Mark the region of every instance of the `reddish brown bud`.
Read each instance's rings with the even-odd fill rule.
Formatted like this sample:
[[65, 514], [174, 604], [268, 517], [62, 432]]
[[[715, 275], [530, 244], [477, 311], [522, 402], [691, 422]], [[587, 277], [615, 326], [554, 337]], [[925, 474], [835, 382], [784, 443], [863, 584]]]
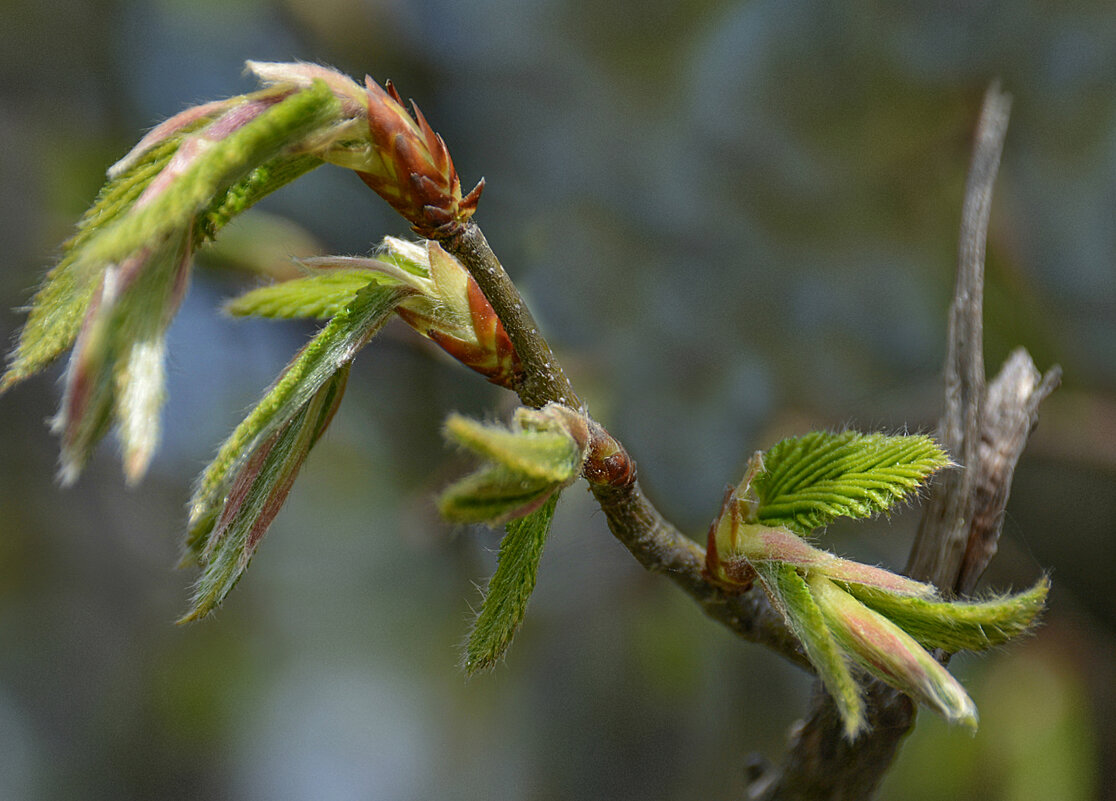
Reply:
[[474, 213], [483, 187], [483, 180], [463, 198], [459, 178], [443, 139], [433, 130], [417, 106], [412, 103], [413, 115], [407, 113], [400, 96], [389, 80], [383, 89], [367, 76], [368, 126], [372, 153], [365, 168], [356, 170], [361, 179], [410, 222], [415, 232], [427, 239], [446, 238], [458, 232]]

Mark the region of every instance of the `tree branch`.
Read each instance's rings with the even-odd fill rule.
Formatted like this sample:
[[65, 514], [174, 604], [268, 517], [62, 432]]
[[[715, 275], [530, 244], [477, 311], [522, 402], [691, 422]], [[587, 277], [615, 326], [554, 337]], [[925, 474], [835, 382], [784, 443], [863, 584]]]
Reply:
[[524, 404], [533, 408], [540, 408], [547, 403], [556, 402], [577, 410], [584, 409], [581, 402], [516, 287], [493, 252], [480, 228], [471, 220], [453, 234], [441, 240], [442, 246], [459, 260], [470, 272], [498, 316], [514, 346], [523, 366], [523, 374], [515, 390]]
[[[992, 191], [1008, 122], [1010, 100], [995, 83], [985, 95], [963, 206], [956, 287], [950, 314], [948, 353], [945, 368], [945, 410], [938, 433], [943, 444], [961, 462], [963, 469], [946, 472], [932, 488], [907, 569], [913, 578], [932, 581], [946, 594], [970, 593], [995, 552], [1015, 466], [1037, 418], [1039, 403], [1059, 385], [1060, 369], [1055, 367], [1042, 377], [1024, 349], [1015, 350], [991, 385], [986, 388], [982, 344], [982, 304], [985, 248]], [[842, 738], [842, 724], [832, 701], [820, 687], [815, 690], [810, 716], [794, 733], [787, 762], [781, 769], [758, 770], [748, 789], [748, 798], [769, 801], [793, 799], [864, 799], [874, 793], [915, 720], [915, 709], [910, 699], [874, 679], [866, 685], [871, 730], [852, 744]]]
[[[591, 440], [583, 473], [606, 516], [611, 533], [651, 572], [664, 574], [691, 596], [709, 616], [745, 639], [768, 646], [801, 666], [809, 667], [799, 645], [762, 591], [755, 588], [743, 593], [730, 593], [710, 582], [704, 574], [705, 550], [670, 524], [644, 496], [636, 478], [635, 464], [622, 446], [597, 423], [590, 420]], [[581, 402], [517, 290], [476, 224], [471, 221], [440, 243], [469, 270], [495, 310], [524, 365], [524, 375], [515, 390], [524, 404], [537, 408], [554, 401], [583, 411]]]

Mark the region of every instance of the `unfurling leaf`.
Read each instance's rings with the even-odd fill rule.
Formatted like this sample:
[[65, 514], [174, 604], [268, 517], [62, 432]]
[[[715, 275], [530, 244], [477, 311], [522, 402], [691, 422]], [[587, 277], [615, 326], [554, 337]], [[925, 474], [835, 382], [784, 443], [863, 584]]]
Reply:
[[954, 677], [913, 638], [893, 622], [864, 605], [824, 576], [811, 575], [808, 580], [810, 590], [834, 638], [867, 671], [933, 709], [952, 723], [961, 723], [975, 730], [977, 726], [977, 710], [974, 703]]
[[453, 414], [446, 422], [446, 436], [483, 457], [488, 464], [446, 489], [439, 500], [439, 510], [448, 519], [461, 523], [507, 524], [496, 572], [490, 582], [483, 606], [470, 635], [466, 653], [466, 670], [471, 673], [492, 667], [504, 653], [524, 615], [534, 585], [538, 564], [560, 491], [578, 477], [589, 442], [588, 422], [583, 415], [559, 404], [549, 404], [540, 410], [518, 408], [509, 427], [484, 424]]
[[783, 525], [800, 534], [807, 534], [839, 517], [865, 518], [884, 512], [917, 491], [935, 471], [952, 464], [944, 452], [928, 436], [896, 436], [851, 432], [838, 433], [816, 432], [780, 442], [762, 456], [762, 470], [753, 481], [751, 489], [757, 501], [754, 521], [772, 526]]
[[205, 550], [207, 541], [227, 501], [229, 490], [243, 466], [262, 445], [280, 432], [338, 371], [352, 360], [356, 354], [382, 327], [399, 303], [411, 291], [404, 287], [373, 286], [361, 290], [349, 306], [327, 323], [314, 339], [303, 348], [257, 405], [224, 443], [199, 480], [189, 506], [187, 549], [190, 556], [196, 557]]
[[859, 691], [850, 691], [849, 660], [953, 721], [976, 727], [976, 709], [962, 687], [925, 648], [981, 650], [1023, 633], [1033, 626], [1049, 588], [1045, 578], [1027, 593], [980, 602], [944, 602], [933, 586], [875, 567], [840, 558], [807, 542], [805, 536], [839, 516], [864, 517], [883, 512], [918, 489], [934, 471], [949, 464], [946, 456], [927, 436], [894, 437], [848, 433], [834, 435], [820, 432], [781, 442], [766, 453], [753, 455], [742, 483], [730, 492], [709, 531], [705, 574], [718, 585], [735, 592], [745, 592], [757, 579], [798, 639], [835, 702], [850, 740], [864, 727]]
[[588, 436], [585, 420], [579, 413], [557, 404], [549, 404], [541, 410], [519, 409], [510, 427], [482, 424], [454, 414], [447, 420], [446, 436], [485, 458], [490, 464], [446, 489], [439, 500], [439, 509], [445, 518], [458, 522], [499, 524], [533, 511], [557, 492], [577, 478], [587, 448]]
[[201, 555], [204, 567], [191, 602], [191, 610], [178, 622], [186, 622], [204, 617], [221, 604], [246, 569], [259, 543], [282, 506], [308, 453], [324, 432], [339, 405], [351, 365], [345, 364], [330, 376], [286, 424], [258, 445], [241, 464], [229, 487], [227, 496]]
[[1006, 595], [982, 601], [951, 601], [900, 596], [874, 587], [850, 584], [846, 588], [850, 594], [869, 607], [886, 616], [927, 648], [940, 648], [951, 653], [963, 650], [980, 651], [1003, 643], [1031, 630], [1044, 606], [1050, 585], [1049, 580], [1044, 577], [1030, 589], [1015, 595]]
[[252, 316], [281, 319], [307, 318], [328, 319], [339, 313], [354, 300], [360, 290], [372, 283], [389, 283], [382, 274], [368, 270], [351, 269], [330, 271], [315, 275], [297, 278], [249, 291], [226, 304], [226, 311], [236, 316]]
[[465, 656], [465, 670], [470, 674], [493, 667], [504, 655], [525, 615], [528, 602], [534, 588], [540, 559], [557, 503], [557, 494], [553, 493], [538, 509], [523, 517], [509, 522], [499, 551], [497, 569], [488, 584], [481, 610], [470, 633]]
[[792, 565], [768, 562], [757, 566], [757, 571], [773, 604], [783, 615], [789, 627], [802, 644], [807, 656], [833, 700], [844, 724], [846, 737], [852, 741], [865, 726], [864, 705], [861, 689], [850, 671], [847, 654], [838, 644], [807, 583]]

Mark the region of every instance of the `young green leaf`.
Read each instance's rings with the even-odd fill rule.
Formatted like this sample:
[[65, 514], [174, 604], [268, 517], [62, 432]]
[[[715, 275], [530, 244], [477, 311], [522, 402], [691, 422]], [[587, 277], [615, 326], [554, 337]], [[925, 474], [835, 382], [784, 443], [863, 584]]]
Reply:
[[497, 568], [488, 585], [481, 610], [470, 633], [465, 656], [465, 667], [468, 675], [493, 667], [504, 655], [525, 615], [528, 602], [535, 585], [539, 562], [555, 510], [558, 494], [554, 492], [543, 505], [528, 515], [509, 522], [499, 551]]
[[360, 290], [373, 283], [390, 285], [395, 283], [378, 272], [367, 270], [334, 270], [315, 275], [290, 280], [249, 291], [229, 302], [225, 307], [228, 312], [236, 316], [252, 316], [281, 319], [304, 318], [328, 319], [339, 313], [354, 300]]
[[99, 231], [125, 214], [155, 176], [165, 168], [178, 146], [181, 137], [163, 142], [147, 151], [143, 158], [103, 187], [94, 203], [78, 223], [78, 231], [63, 246], [62, 259], [49, 272], [30, 304], [28, 318], [21, 332], [17, 346], [9, 356], [7, 370], [0, 379], [0, 393], [40, 371], [73, 344], [104, 270], [79, 268], [76, 257]]
[[1044, 605], [1049, 589], [1049, 580], [1043, 577], [1035, 586], [1024, 592], [976, 602], [946, 601], [900, 596], [877, 587], [850, 584], [845, 587], [849, 593], [863, 603], [891, 620], [927, 648], [940, 648], [952, 653], [962, 650], [978, 651], [1001, 644], [1032, 629]]
[[219, 513], [230, 483], [248, 457], [260, 444], [276, 435], [341, 367], [352, 361], [356, 354], [382, 327], [397, 306], [412, 291], [402, 287], [371, 285], [359, 291], [353, 302], [325, 325], [315, 338], [303, 348], [257, 405], [227, 439], [200, 478], [189, 506], [188, 552], [195, 555], [203, 549]]
[[563, 486], [543, 479], [526, 477], [501, 465], [492, 465], [481, 469], [456, 482], [444, 490], [438, 501], [439, 512], [448, 520], [458, 523], [486, 523], [490, 525], [498, 525], [527, 514], [538, 508]]
[[870, 609], [833, 582], [821, 575], [811, 574], [808, 579], [809, 587], [826, 625], [840, 646], [866, 670], [882, 680], [936, 711], [952, 723], [961, 723], [975, 730], [977, 726], [977, 707], [956, 679], [913, 638], [884, 616]]
[[845, 726], [845, 735], [851, 742], [865, 726], [865, 709], [860, 687], [852, 675], [846, 655], [835, 639], [805, 580], [792, 565], [776, 562], [765, 562], [756, 565], [756, 570], [773, 604], [783, 615], [789, 627], [802, 644], [807, 656], [834, 702]]
[[284, 149], [296, 146], [309, 135], [330, 125], [340, 117], [340, 104], [324, 84], [317, 84], [277, 101], [263, 98], [252, 99], [254, 116], [234, 129], [233, 124], [243, 122], [236, 115], [245, 113], [235, 109], [182, 143], [172, 161], [125, 215], [106, 226], [75, 255], [81, 262], [91, 266], [116, 262], [178, 230], [188, 226], [196, 215], [209, 209], [219, 195], [260, 166], [279, 156]]
[[781, 441], [763, 456], [764, 471], [755, 478], [751, 488], [758, 500], [754, 520], [770, 526], [782, 525], [804, 535], [842, 516], [857, 518], [868, 517], [886, 511], [912, 494], [936, 471], [950, 464], [948, 457], [930, 438], [922, 435], [894, 436], [875, 434], [814, 432], [803, 437]]
[[344, 391], [350, 367], [347, 363], [330, 376], [285, 425], [259, 444], [239, 466], [201, 556], [205, 567], [195, 589], [190, 611], [178, 622], [186, 622], [203, 618], [221, 604], [243, 574], [261, 540], [283, 504], [308, 453], [324, 432], [336, 411]]
[[445, 425], [445, 433], [447, 437], [493, 462], [504, 466], [513, 473], [554, 484], [565, 484], [576, 477], [583, 457], [583, 449], [569, 433], [558, 426], [533, 428], [518, 426], [512, 429], [498, 425], [484, 424], [456, 414], [448, 418]]

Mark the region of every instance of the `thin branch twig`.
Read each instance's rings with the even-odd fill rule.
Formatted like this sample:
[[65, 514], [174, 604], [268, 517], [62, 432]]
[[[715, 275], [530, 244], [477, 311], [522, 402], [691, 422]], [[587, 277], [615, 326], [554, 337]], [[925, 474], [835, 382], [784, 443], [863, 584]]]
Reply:
[[972, 519], [982, 429], [985, 382], [983, 347], [983, 299], [985, 251], [993, 185], [998, 169], [1010, 112], [1010, 99], [994, 84], [986, 95], [978, 127], [963, 206], [955, 291], [949, 315], [948, 349], [944, 372], [945, 408], [939, 427], [940, 444], [965, 468], [947, 473], [925, 506], [908, 564], [909, 575], [931, 581], [943, 591], [952, 593], [966, 545], [967, 522]]
[[581, 411], [583, 407], [563, 369], [540, 332], [537, 324], [514, 284], [493, 252], [480, 228], [470, 221], [458, 231], [441, 242], [442, 246], [466, 266], [493, 307], [514, 346], [523, 366], [523, 373], [516, 391], [525, 405], [536, 408], [553, 401]]

